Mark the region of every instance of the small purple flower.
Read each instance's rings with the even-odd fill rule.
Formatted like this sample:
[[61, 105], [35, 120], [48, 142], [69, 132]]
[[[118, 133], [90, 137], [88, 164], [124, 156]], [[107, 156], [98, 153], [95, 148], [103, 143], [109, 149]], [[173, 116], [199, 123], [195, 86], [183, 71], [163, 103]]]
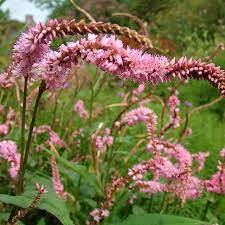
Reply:
[[123, 81], [121, 79], [120, 81], [118, 81], [117, 85], [120, 89], [123, 85]]
[[188, 107], [192, 107], [192, 103], [188, 101], [185, 101], [185, 105]]
[[123, 97], [124, 95], [124, 93], [120, 92], [119, 91], [117, 95], [120, 97]]

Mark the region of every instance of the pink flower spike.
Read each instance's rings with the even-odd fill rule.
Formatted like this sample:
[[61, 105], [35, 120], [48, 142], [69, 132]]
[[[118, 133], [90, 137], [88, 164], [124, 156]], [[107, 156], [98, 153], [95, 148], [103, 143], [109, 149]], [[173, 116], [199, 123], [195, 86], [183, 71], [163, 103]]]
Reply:
[[69, 43], [60, 47], [58, 52], [54, 51], [50, 51], [45, 54], [42, 60], [33, 65], [33, 70], [37, 72], [37, 76], [45, 81], [49, 89], [63, 88], [68, 78], [69, 72], [73, 64], [78, 65], [78, 57], [84, 60], [85, 62], [94, 64], [104, 71], [112, 73], [122, 79], [130, 79], [139, 83], [149, 83], [154, 85], [162, 82], [165, 78], [166, 67], [168, 64], [167, 57], [155, 56], [133, 49], [125, 48], [121, 41], [116, 40], [114, 36], [104, 37], [89, 35], [87, 39], [82, 39], [74, 43]]
[[58, 196], [65, 200], [67, 199], [67, 192], [64, 191], [64, 186], [61, 181], [60, 178], [60, 176], [56, 165], [56, 161], [55, 161], [54, 157], [51, 157], [51, 161], [52, 173], [52, 177], [53, 187], [55, 191]]

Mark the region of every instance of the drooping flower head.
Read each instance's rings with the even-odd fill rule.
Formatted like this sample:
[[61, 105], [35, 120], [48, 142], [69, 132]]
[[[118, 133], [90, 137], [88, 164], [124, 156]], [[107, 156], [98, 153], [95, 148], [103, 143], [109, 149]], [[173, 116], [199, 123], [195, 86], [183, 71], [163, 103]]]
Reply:
[[166, 80], [164, 81], [169, 81], [173, 78], [178, 78], [182, 80], [190, 79], [194, 79], [199, 80], [201, 79], [209, 81], [210, 83], [220, 91], [221, 95], [225, 96], [225, 74], [224, 70], [221, 70], [220, 67], [216, 67], [213, 63], [208, 64], [205, 62], [200, 61], [202, 60], [194, 60], [191, 58], [189, 59], [185, 57], [181, 57], [180, 59], [176, 61], [175, 59], [172, 60], [167, 68], [166, 76]]
[[124, 47], [122, 42], [114, 37], [116, 36], [108, 36], [101, 37], [94, 35], [88, 35], [88, 39], [82, 39], [76, 42], [71, 42], [66, 45], [62, 45], [59, 49], [59, 51], [51, 51], [45, 54], [42, 60], [34, 65], [33, 70], [37, 73], [37, 77], [45, 80], [48, 88], [52, 89], [64, 87], [68, 77], [72, 64], [77, 64], [79, 58], [88, 63], [95, 64], [101, 69], [117, 76], [122, 79], [130, 79], [136, 82], [156, 84], [163, 81], [166, 70], [166, 67], [168, 63], [166, 57], [154, 56], [147, 53], [142, 53], [141, 51]]

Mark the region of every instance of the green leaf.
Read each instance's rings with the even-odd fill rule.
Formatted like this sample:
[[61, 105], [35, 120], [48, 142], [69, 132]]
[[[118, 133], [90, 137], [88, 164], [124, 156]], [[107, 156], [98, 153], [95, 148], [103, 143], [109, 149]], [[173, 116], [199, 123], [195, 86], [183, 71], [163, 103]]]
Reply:
[[143, 214], [141, 215], [132, 215], [130, 216], [125, 220], [123, 222], [112, 224], [110, 225], [210, 225], [210, 224], [206, 222], [200, 221], [193, 219], [183, 217], [170, 215], [152, 214]]
[[69, 216], [69, 213], [66, 206], [65, 201], [64, 201], [57, 196], [52, 188], [51, 179], [50, 177], [44, 176], [39, 174], [35, 175], [28, 174], [27, 179], [27, 185], [25, 193], [21, 196], [13, 196], [2, 194], [0, 194], [0, 201], [9, 204], [15, 205], [24, 208], [28, 207], [30, 204], [34, 199], [37, 193], [37, 191], [35, 188], [35, 183], [37, 182], [43, 185], [47, 188], [48, 192], [43, 195], [37, 207], [38, 208], [42, 210], [45, 210], [53, 215], [58, 218], [59, 221], [64, 225], [73, 225], [73, 223]]
[[132, 211], [134, 215], [138, 215], [145, 214], [146, 213], [144, 209], [139, 206], [135, 206], [135, 204], [132, 209]]
[[37, 225], [46, 225], [44, 218], [42, 218], [38, 221]]
[[[0, 213], [0, 222], [4, 221], [7, 221], [10, 214], [11, 213]], [[2, 223], [0, 223], [0, 224], [1, 224]]]

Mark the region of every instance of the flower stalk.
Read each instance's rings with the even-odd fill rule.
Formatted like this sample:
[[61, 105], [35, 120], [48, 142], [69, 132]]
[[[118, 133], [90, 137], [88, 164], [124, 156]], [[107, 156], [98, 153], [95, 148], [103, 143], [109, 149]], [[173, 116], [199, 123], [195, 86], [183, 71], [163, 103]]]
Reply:
[[[26, 110], [27, 93], [28, 79], [28, 77], [25, 77], [24, 84], [23, 100], [22, 113], [21, 111], [22, 116], [21, 129], [21, 154], [20, 165], [23, 165], [24, 150], [25, 134], [25, 126]], [[21, 189], [19, 184], [17, 191], [17, 195], [20, 195], [21, 193]], [[21, 169], [19, 172], [19, 176], [21, 176], [20, 173], [21, 173]]]
[[36, 99], [34, 110], [32, 117], [32, 120], [30, 126], [29, 133], [26, 145], [25, 152], [23, 158], [22, 163], [20, 166], [19, 176], [18, 189], [18, 194], [22, 194], [23, 190], [23, 186], [25, 173], [26, 168], [29, 154], [32, 138], [33, 130], [36, 118], [36, 116], [38, 108], [39, 103], [42, 95], [45, 90], [45, 84], [43, 81], [40, 85], [38, 95]]

